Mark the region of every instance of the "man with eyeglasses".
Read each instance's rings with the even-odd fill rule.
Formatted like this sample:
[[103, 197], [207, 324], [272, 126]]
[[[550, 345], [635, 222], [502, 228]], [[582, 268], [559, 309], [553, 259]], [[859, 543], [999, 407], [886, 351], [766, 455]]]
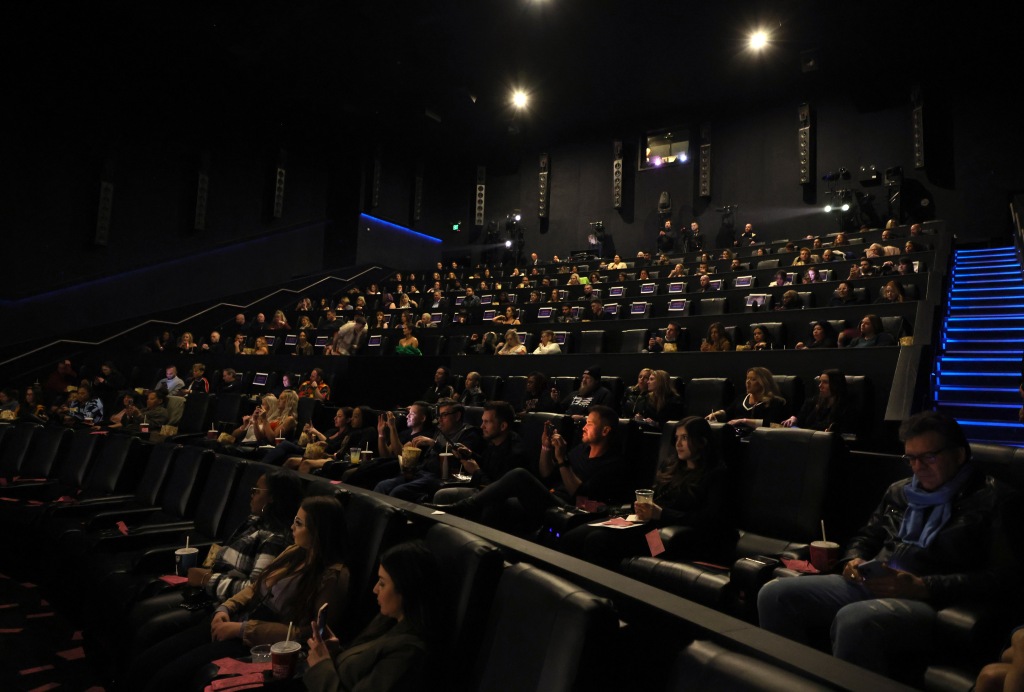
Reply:
[[[412, 502], [422, 502], [431, 498], [442, 486], [442, 453], [460, 454], [462, 448], [468, 449], [471, 455], [479, 455], [483, 449], [483, 437], [479, 427], [467, 424], [463, 418], [464, 406], [453, 399], [443, 399], [438, 403], [437, 432], [433, 438], [423, 435], [411, 438], [410, 443], [421, 448], [421, 462], [415, 470], [401, 472], [398, 476], [379, 482], [373, 489], [377, 492]], [[453, 473], [458, 469], [450, 468], [448, 473]], [[453, 455], [452, 460], [458, 459]]]
[[891, 485], [866, 525], [852, 538], [833, 575], [777, 579], [764, 587], [757, 596], [760, 627], [809, 645], [823, 644], [831, 632], [831, 649], [834, 656], [891, 677], [917, 683], [926, 656], [932, 652], [937, 609], [966, 602], [999, 604], [1011, 600], [1020, 585], [1019, 556], [1009, 548], [1013, 540], [1009, 527], [1020, 526], [1020, 519], [1008, 520], [1010, 510], [1019, 518], [1019, 504], [1008, 502], [1009, 490], [972, 464], [970, 446], [959, 424], [946, 414], [925, 411], [908, 419], [899, 430], [912, 476]]

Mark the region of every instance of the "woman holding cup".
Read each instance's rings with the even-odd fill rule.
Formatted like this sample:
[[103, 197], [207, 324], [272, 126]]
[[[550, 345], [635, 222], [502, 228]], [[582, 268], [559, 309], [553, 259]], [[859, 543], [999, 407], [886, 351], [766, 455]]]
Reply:
[[600, 526], [583, 525], [568, 532], [563, 539], [564, 551], [607, 568], [615, 569], [624, 557], [650, 554], [646, 535], [652, 530], [667, 526], [682, 526], [688, 528], [672, 545], [674, 559], [697, 559], [714, 561], [728, 555], [735, 543], [737, 536], [730, 510], [730, 486], [726, 467], [718, 458], [710, 426], [702, 417], [690, 416], [677, 423], [673, 430], [674, 444], [659, 462], [652, 488], [638, 490], [634, 510], [637, 521], [646, 524], [645, 528], [616, 529]]
[[309, 640], [308, 669], [303, 678], [307, 690], [315, 692], [336, 692], [356, 689], [397, 691], [423, 689], [423, 672], [431, 646], [443, 640], [439, 635], [440, 623], [437, 594], [441, 591], [437, 563], [421, 540], [398, 544], [382, 555], [378, 572], [378, 581], [374, 588], [380, 610], [379, 615], [342, 651], [339, 641], [327, 627], [322, 636], [314, 626]]
[[337, 628], [342, 621], [349, 580], [348, 568], [343, 563], [345, 555], [345, 531], [344, 514], [338, 500], [331, 496], [311, 496], [302, 502], [291, 526], [294, 544], [282, 552], [263, 572], [256, 581], [220, 605], [208, 624], [203, 622], [151, 647], [134, 660], [122, 689], [175, 692], [191, 688], [196, 675], [209, 663], [220, 658], [246, 656], [253, 645], [275, 643], [286, 639], [292, 622], [297, 626], [291, 633], [291, 639], [301, 641], [310, 635], [309, 623], [323, 603], [327, 603], [327, 622]]

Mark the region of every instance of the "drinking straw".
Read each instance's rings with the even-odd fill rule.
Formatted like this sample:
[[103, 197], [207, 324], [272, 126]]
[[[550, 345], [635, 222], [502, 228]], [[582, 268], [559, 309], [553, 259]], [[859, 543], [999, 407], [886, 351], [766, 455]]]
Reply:
[[189, 547], [190, 536], [186, 536], [186, 547], [185, 545], [186, 551]]
[[290, 641], [290, 636], [291, 636], [293, 624], [291, 620], [288, 625], [288, 627], [286, 635], [286, 638], [285, 642]]
[[824, 520], [822, 518], [821, 522], [822, 538], [823, 542], [827, 542], [827, 538], [826, 537]]

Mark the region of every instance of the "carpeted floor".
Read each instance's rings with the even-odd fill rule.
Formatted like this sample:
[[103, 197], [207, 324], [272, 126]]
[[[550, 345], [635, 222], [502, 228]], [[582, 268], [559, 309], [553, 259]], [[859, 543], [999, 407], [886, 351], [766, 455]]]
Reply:
[[40, 586], [31, 582], [0, 574], [0, 690], [9, 691], [42, 692], [49, 690], [102, 692], [104, 688], [98, 676], [89, 664], [82, 646], [82, 633], [53, 609]]

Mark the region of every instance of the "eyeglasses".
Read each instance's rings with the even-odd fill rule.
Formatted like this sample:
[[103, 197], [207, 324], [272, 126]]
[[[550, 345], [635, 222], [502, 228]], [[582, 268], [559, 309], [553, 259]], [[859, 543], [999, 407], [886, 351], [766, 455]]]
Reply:
[[918, 455], [903, 455], [902, 457], [903, 461], [912, 466], [916, 462], [930, 466], [936, 463], [940, 454], [950, 448], [948, 446], [934, 451], [928, 452]]
[[251, 487], [250, 492], [251, 495], [255, 495], [264, 490], [265, 490], [265, 488], [261, 488], [257, 486], [253, 486], [255, 487]]
[[457, 411], [449, 411], [445, 412], [442, 412], [438, 414], [438, 418], [444, 418], [448, 416], [456, 415]]

